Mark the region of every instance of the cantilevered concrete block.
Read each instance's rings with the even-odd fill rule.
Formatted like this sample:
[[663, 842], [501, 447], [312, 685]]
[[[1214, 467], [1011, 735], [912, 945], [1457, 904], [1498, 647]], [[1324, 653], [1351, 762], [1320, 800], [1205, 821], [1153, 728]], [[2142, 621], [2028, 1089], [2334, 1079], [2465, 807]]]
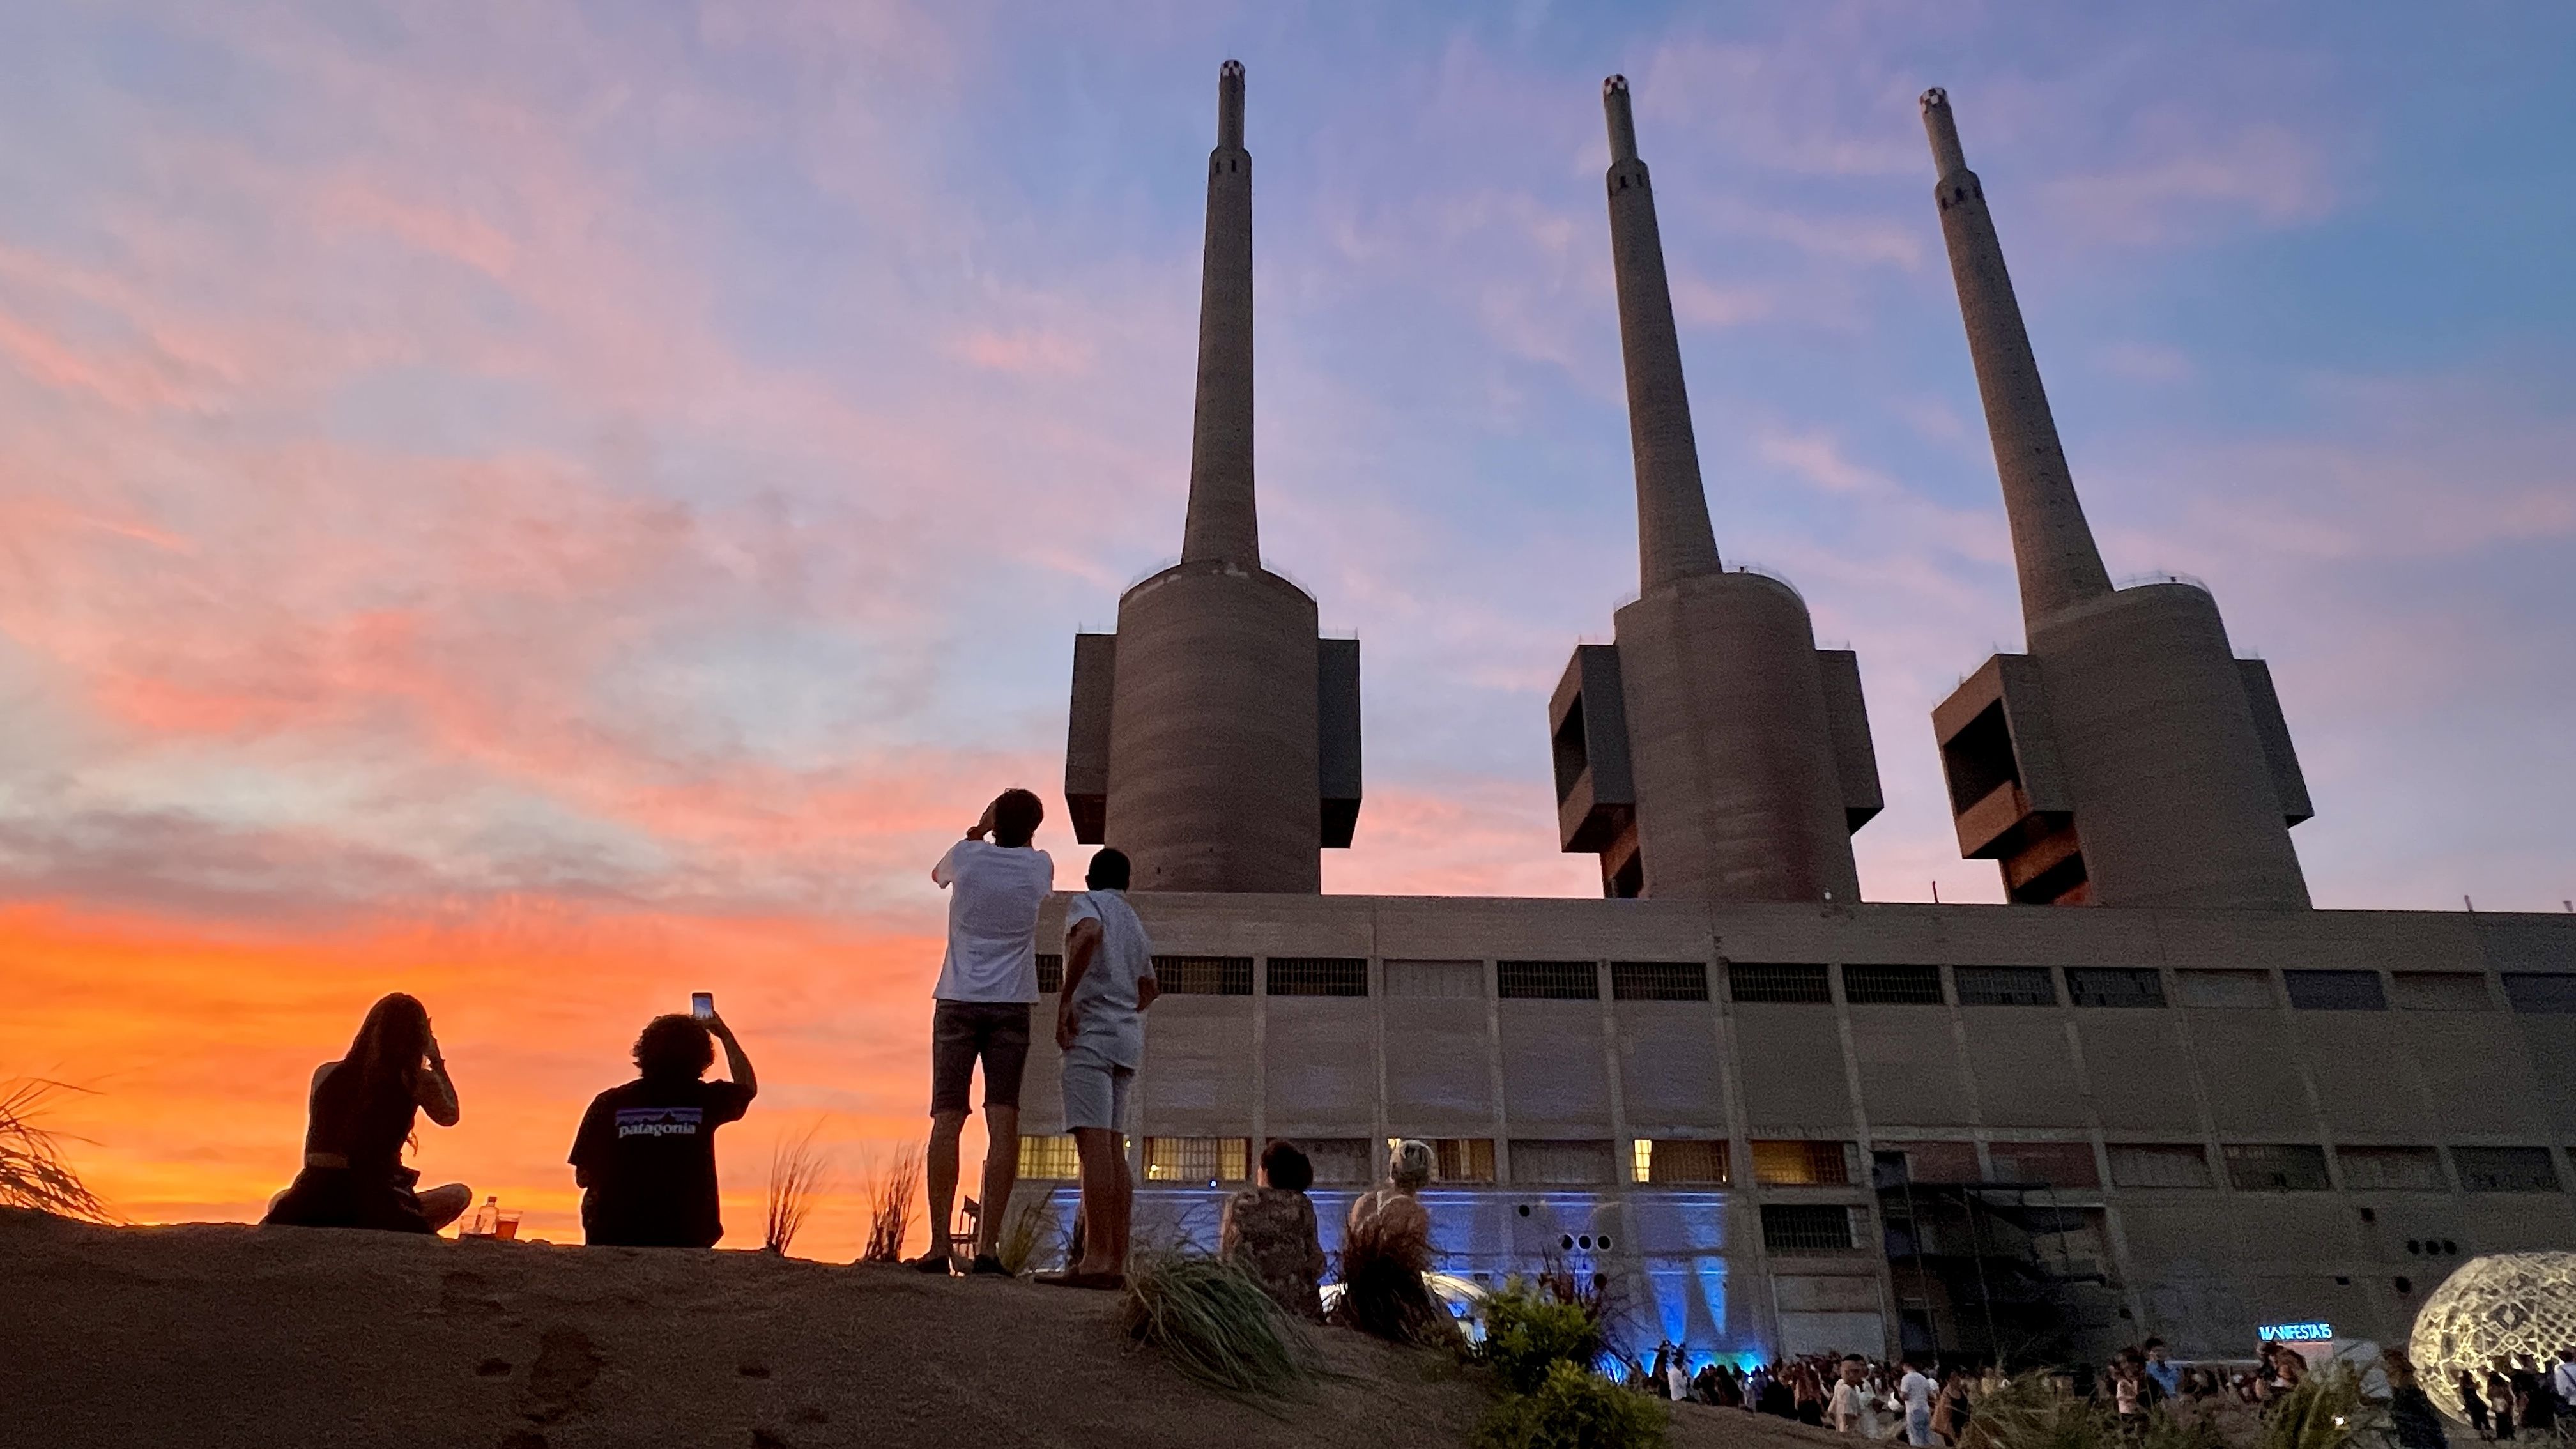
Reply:
[[1117, 642], [1115, 634], [1080, 634], [1076, 635], [1068, 735], [1065, 791], [1073, 828], [1080, 844], [1102, 844], [1109, 778], [1110, 738]]
[[1550, 723], [1561, 849], [1570, 853], [1595, 853], [1601, 855], [1605, 896], [1635, 896], [1643, 884], [1636, 867], [1635, 793], [1618, 651], [1615, 645], [1579, 645], [1551, 699]]
[[1360, 648], [1357, 639], [1323, 639], [1318, 641], [1317, 748], [1322, 844], [1325, 848], [1349, 848], [1362, 800], [1362, 742], [1360, 688]]
[[1848, 650], [1817, 650], [1816, 657], [1824, 694], [1837, 779], [1842, 788], [1848, 830], [1855, 832], [1885, 807], [1855, 652]]

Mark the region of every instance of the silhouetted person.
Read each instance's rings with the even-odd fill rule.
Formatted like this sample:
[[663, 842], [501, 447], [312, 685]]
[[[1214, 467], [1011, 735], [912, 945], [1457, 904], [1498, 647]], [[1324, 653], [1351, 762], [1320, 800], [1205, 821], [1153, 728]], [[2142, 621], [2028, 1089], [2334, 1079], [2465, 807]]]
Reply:
[[1109, 1289], [1123, 1285], [1132, 1216], [1133, 1185], [1122, 1144], [1132, 1086], [1144, 1047], [1143, 1013], [1159, 995], [1149, 940], [1125, 893], [1133, 872], [1129, 858], [1113, 847], [1096, 851], [1086, 873], [1087, 890], [1068, 902], [1065, 913], [1065, 970], [1055, 1036], [1062, 1051], [1061, 1081], [1064, 1123], [1075, 1139], [1082, 1170], [1082, 1251], [1063, 1273], [1040, 1276], [1050, 1286]]
[[1238, 1191], [1226, 1203], [1220, 1219], [1220, 1255], [1246, 1269], [1282, 1307], [1311, 1320], [1322, 1316], [1318, 1285], [1325, 1264], [1314, 1206], [1305, 1191], [1313, 1182], [1312, 1162], [1292, 1142], [1271, 1141], [1259, 1160], [1263, 1186]]
[[[741, 1119], [758, 1090], [752, 1065], [723, 1018], [670, 1014], [652, 1019], [632, 1047], [638, 1079], [595, 1096], [581, 1122], [569, 1159], [583, 1188], [582, 1219], [587, 1244], [650, 1247], [712, 1247], [723, 1237], [713, 1139], [717, 1127]], [[703, 1081], [718, 1042], [723, 1045], [731, 1081]]]
[[320, 1227], [351, 1227], [428, 1234], [457, 1219], [471, 1203], [471, 1191], [465, 1184], [448, 1184], [415, 1194], [419, 1173], [400, 1162], [405, 1145], [413, 1136], [415, 1112], [423, 1109], [438, 1126], [454, 1126], [461, 1116], [458, 1099], [423, 1005], [407, 993], [387, 994], [370, 1008], [345, 1057], [317, 1068], [310, 1089], [304, 1163], [293, 1183], [272, 1202], [263, 1223]]

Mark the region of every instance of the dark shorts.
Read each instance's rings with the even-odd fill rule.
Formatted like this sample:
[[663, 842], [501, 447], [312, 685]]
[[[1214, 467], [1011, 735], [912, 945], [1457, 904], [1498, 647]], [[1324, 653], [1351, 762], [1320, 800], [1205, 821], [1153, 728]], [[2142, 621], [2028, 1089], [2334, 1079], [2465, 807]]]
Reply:
[[982, 1060], [985, 1085], [985, 1108], [1018, 1108], [1025, 1065], [1030, 1048], [1033, 1005], [1028, 1003], [965, 1002], [938, 1000], [933, 1020], [931, 1114], [969, 1112], [969, 1079], [978, 1057]]

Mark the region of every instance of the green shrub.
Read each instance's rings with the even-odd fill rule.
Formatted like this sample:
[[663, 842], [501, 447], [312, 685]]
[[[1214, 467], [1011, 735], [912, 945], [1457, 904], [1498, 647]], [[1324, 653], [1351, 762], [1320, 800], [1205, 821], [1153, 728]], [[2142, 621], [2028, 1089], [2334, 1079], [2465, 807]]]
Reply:
[[1134, 1255], [1122, 1301], [1122, 1321], [1132, 1336], [1159, 1347], [1182, 1374], [1220, 1391], [1239, 1396], [1282, 1397], [1315, 1375], [1310, 1343], [1255, 1280], [1239, 1268], [1202, 1253], [1148, 1252]]
[[2363, 1400], [2358, 1375], [2347, 1364], [2335, 1363], [2309, 1373], [2294, 1390], [2274, 1403], [2265, 1415], [2257, 1449], [2344, 1449], [2366, 1433], [2371, 1443], [2387, 1440], [2385, 1409]]
[[1568, 1364], [1587, 1371], [1605, 1350], [1604, 1332], [1598, 1315], [1584, 1304], [1563, 1302], [1514, 1280], [1503, 1289], [1488, 1296], [1483, 1303], [1484, 1341], [1473, 1350], [1473, 1358], [1491, 1367], [1508, 1391], [1524, 1395], [1538, 1391], [1556, 1364]]
[[1654, 1449], [1664, 1443], [1668, 1414], [1661, 1402], [1615, 1384], [1561, 1359], [1553, 1363], [1533, 1393], [1509, 1395], [1494, 1408], [1479, 1427], [1474, 1440], [1477, 1449]]

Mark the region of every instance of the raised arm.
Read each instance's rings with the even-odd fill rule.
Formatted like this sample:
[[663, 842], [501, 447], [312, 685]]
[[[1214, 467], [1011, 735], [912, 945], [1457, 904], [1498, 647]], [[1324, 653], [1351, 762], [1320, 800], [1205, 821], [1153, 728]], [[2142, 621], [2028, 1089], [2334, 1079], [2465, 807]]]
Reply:
[[723, 1047], [727, 1061], [728, 1075], [733, 1083], [743, 1089], [746, 1098], [756, 1096], [758, 1088], [753, 1066], [734, 1034], [720, 1015], [711, 1015], [707, 1022], [707, 1028]]
[[461, 1118], [460, 1103], [440, 1048], [433, 1033], [429, 1039], [426, 1070], [416, 1074], [415, 1095], [418, 1106], [440, 1127], [454, 1127]]
[[1092, 917], [1077, 921], [1067, 934], [1065, 975], [1060, 989], [1056, 1036], [1060, 1049], [1070, 1050], [1075, 1040], [1077, 1023], [1073, 1008], [1076, 987], [1096, 959], [1103, 938], [1100, 922]]

